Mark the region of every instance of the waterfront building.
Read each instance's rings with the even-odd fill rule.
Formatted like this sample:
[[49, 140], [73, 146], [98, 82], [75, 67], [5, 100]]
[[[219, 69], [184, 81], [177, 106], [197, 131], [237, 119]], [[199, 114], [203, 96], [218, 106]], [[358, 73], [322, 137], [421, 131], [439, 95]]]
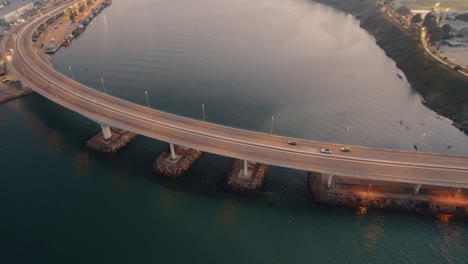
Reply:
[[34, 8], [34, 4], [32, 2], [28, 1], [20, 1], [16, 2], [12, 2], [6, 5], [3, 5], [0, 9], [0, 24], [5, 24], [13, 21], [17, 19], [25, 12]]

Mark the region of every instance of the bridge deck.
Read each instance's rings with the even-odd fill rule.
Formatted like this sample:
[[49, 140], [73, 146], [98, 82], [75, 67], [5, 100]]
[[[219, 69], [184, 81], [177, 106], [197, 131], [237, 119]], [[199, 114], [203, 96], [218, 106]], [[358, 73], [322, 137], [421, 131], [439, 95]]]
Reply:
[[[387, 150], [353, 146], [353, 152], [343, 153], [339, 151], [340, 145], [314, 141], [297, 139], [298, 146], [287, 145], [289, 138], [233, 128], [182, 117], [148, 108], [101, 93], [72, 80], [58, 72], [39, 58], [32, 48], [31, 41], [34, 30], [49, 17], [43, 16], [15, 29], [16, 39], [9, 34], [2, 43], [2, 50], [13, 48], [16, 52], [6, 60], [9, 67], [22, 82], [50, 100], [90, 118], [107, 124], [153, 138], [200, 150], [234, 158], [243, 159], [284, 167], [359, 178], [463, 188], [468, 188], [468, 157], [428, 153]], [[320, 153], [320, 148], [330, 148], [334, 154], [328, 155]], [[53, 15], [68, 6], [64, 5], [52, 11]]]

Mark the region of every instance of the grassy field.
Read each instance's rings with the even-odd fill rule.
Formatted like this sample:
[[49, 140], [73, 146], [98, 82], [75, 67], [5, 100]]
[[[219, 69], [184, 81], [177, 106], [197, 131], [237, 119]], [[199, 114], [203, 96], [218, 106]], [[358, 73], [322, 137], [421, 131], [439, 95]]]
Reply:
[[441, 3], [436, 8], [440, 10], [445, 10], [448, 8], [451, 10], [468, 10], [468, 0], [459, 0], [441, 1], [427, 0], [408, 0], [406, 1], [402, 1], [402, 4], [406, 6], [411, 9], [429, 9], [434, 8], [437, 3]]

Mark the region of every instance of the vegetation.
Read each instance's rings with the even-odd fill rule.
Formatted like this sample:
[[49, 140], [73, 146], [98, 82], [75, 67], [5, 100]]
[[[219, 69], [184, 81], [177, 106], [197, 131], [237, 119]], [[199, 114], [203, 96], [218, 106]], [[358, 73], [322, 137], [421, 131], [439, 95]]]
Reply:
[[411, 10], [405, 6], [403, 6], [399, 7], [396, 11], [398, 13], [405, 16], [410, 15], [411, 15]]
[[422, 26], [426, 28], [428, 37], [430, 38], [430, 42], [433, 44], [440, 40], [443, 36], [443, 29], [438, 26], [437, 17], [431, 13], [428, 13], [425, 17]]
[[416, 23], [420, 23], [422, 20], [423, 22], [422, 15], [419, 13], [415, 14], [411, 19], [411, 23], [416, 24]]
[[444, 24], [442, 27], [442, 33], [443, 31], [442, 39], [447, 39], [451, 38], [450, 33], [449, 35], [451, 28], [452, 27], [448, 24]]

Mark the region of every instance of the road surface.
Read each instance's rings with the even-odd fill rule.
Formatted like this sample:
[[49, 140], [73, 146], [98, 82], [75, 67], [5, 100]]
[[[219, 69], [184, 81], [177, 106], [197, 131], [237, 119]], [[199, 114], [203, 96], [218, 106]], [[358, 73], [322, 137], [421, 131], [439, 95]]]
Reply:
[[[398, 151], [352, 146], [352, 151], [348, 153], [340, 152], [341, 145], [300, 139], [296, 139], [233, 128], [187, 118], [152, 109], [104, 94], [68, 78], [46, 64], [35, 52], [31, 41], [33, 33], [38, 26], [51, 16], [45, 15], [27, 22], [10, 32], [1, 44], [0, 50], [3, 54], [11, 48], [15, 51], [5, 59], [9, 70], [23, 83], [50, 100], [98, 122], [130, 131], [152, 138], [224, 156], [269, 164], [283, 167], [365, 179], [371, 179], [416, 184], [462, 188], [468, 188], [468, 157], [406, 151]], [[69, 4], [51, 10], [53, 16], [68, 6]], [[329, 148], [333, 154], [320, 154], [321, 148]], [[295, 140], [298, 144], [294, 146], [286, 144], [290, 140]]]

